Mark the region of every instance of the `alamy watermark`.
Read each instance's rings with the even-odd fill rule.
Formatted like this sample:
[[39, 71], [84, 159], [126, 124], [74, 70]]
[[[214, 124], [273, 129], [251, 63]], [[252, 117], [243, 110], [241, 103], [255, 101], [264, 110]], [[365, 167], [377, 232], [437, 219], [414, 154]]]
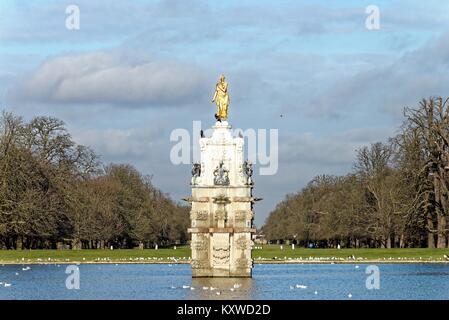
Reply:
[[[231, 134], [235, 137], [240, 137], [246, 140], [247, 148], [247, 159], [252, 163], [258, 165], [259, 175], [273, 175], [277, 173], [278, 167], [278, 156], [279, 152], [278, 144], [279, 136], [278, 129], [255, 129], [251, 128], [246, 130], [238, 129], [233, 129]], [[170, 141], [175, 142], [170, 151], [170, 162], [175, 165], [186, 164], [191, 164], [200, 160], [199, 141], [202, 131], [204, 136], [211, 136], [212, 129], [201, 130], [201, 121], [193, 121], [192, 127], [192, 131], [182, 128], [178, 128], [173, 130], [170, 135]]]
[[69, 265], [68, 267], [67, 265], [65, 272], [68, 276], [66, 279], [65, 284], [67, 289], [72, 290], [74, 289], [79, 290], [80, 288], [80, 271], [78, 266], [74, 265]]
[[65, 25], [67, 29], [72, 31], [75, 30], [79, 30], [80, 28], [80, 11], [79, 6], [72, 4], [67, 6], [65, 12], [67, 16], [65, 21]]
[[365, 25], [368, 30], [379, 30], [380, 28], [380, 10], [378, 6], [374, 5], [370, 5], [366, 7], [365, 12], [368, 16], [365, 21]]
[[369, 265], [368, 267], [367, 265], [365, 272], [368, 276], [366, 280], [365, 285], [368, 290], [372, 290], [374, 289], [379, 290], [380, 288], [380, 270], [378, 266], [374, 265]]

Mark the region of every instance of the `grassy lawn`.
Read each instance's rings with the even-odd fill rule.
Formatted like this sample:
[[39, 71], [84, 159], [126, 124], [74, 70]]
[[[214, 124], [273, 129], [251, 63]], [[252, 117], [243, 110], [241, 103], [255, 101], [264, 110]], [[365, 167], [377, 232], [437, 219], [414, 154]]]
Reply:
[[[29, 250], [25, 251], [19, 250], [0, 250], [0, 263], [73, 263], [71, 262], [125, 263], [175, 262], [173, 258], [178, 262], [187, 262], [190, 256], [190, 248], [187, 246], [178, 246], [176, 250], [172, 248], [156, 250], [152, 249], [140, 250], [136, 249], [122, 250]], [[313, 249], [297, 248], [293, 251], [290, 246], [284, 246], [282, 251], [279, 245], [266, 245], [261, 249], [253, 249], [253, 256], [255, 262], [300, 260], [305, 262], [310, 261], [333, 261], [338, 262], [353, 261], [350, 257], [354, 256], [356, 260], [360, 261], [367, 260], [378, 260], [387, 262], [410, 261], [447, 261], [443, 257], [444, 253], [449, 256], [449, 249], [343, 249], [339, 250], [335, 249]]]
[[142, 250], [136, 249], [112, 250], [22, 250], [0, 250], [0, 263], [9, 263], [52, 262], [114, 262], [154, 262], [173, 261], [173, 257], [181, 261], [186, 260], [190, 257], [190, 248], [187, 246], [178, 247], [176, 250], [172, 248], [168, 249], [157, 249], [159, 250], [149, 249]]
[[252, 252], [255, 259], [259, 257], [267, 259], [273, 259], [273, 257], [283, 260], [290, 258], [294, 259], [302, 258], [303, 260], [312, 259], [334, 260], [334, 258], [345, 259], [353, 256], [357, 259], [376, 260], [390, 260], [390, 258], [393, 260], [444, 260], [443, 255], [445, 254], [449, 256], [449, 249], [429, 249], [425, 248], [401, 249], [398, 248], [390, 249], [317, 249], [295, 248], [293, 251], [290, 246], [283, 246], [283, 250], [281, 250], [279, 245], [272, 245], [268, 246], [263, 246], [263, 249], [256, 249]]

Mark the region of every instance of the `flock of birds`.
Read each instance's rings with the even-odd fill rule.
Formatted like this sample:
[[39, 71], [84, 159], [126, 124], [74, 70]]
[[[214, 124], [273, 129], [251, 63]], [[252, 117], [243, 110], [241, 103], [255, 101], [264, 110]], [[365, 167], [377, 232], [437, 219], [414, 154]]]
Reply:
[[[309, 288], [305, 285], [297, 284], [294, 286], [290, 286], [291, 291], [292, 290], [296, 288], [299, 289], [305, 289]], [[350, 299], [352, 298], [352, 294], [350, 292], [348, 295], [349, 300]], [[359, 265], [355, 265], [355, 269], [359, 269], [360, 267]], [[314, 295], [318, 295], [318, 291], [314, 291]]]
[[[223, 290], [219, 291], [221, 289], [210, 286], [204, 286], [203, 285], [202, 290], [207, 291], [216, 291], [215, 294], [220, 296]], [[293, 286], [291, 284], [290, 286], [290, 290], [299, 289], [307, 289], [308, 287], [307, 285], [301, 284], [297, 284]], [[241, 287], [241, 284], [240, 284], [235, 283], [229, 290], [229, 291], [233, 292]], [[188, 285], [184, 285], [183, 284], [182, 289], [188, 289], [192, 291], [197, 289], [195, 287]], [[352, 294], [350, 293], [349, 292], [348, 297], [348, 298], [352, 299]], [[171, 285], [171, 289], [177, 289], [177, 287]], [[318, 291], [314, 290], [314, 295], [318, 295]]]
[[[201, 289], [205, 291], [215, 291], [216, 296], [217, 295], [221, 295], [223, 290], [221, 290], [218, 288], [211, 286], [203, 286]], [[241, 284], [237, 283], [236, 283], [228, 290], [232, 292], [241, 287]], [[183, 284], [182, 289], [188, 289], [192, 291], [197, 289], [195, 287], [188, 285], [184, 285]], [[171, 289], [178, 289], [174, 286], [172, 286]]]
[[[12, 286], [12, 283], [5, 282], [1, 281], [0, 283], [0, 287], [2, 286], [7, 288]], [[31, 270], [31, 267], [27, 266], [26, 267], [22, 267], [22, 271], [27, 271]], [[19, 276], [19, 272], [15, 272], [15, 276]], [[2, 266], [4, 266], [3, 264]]]
[[[221, 295], [223, 290], [212, 286], [203, 286], [201, 289], [205, 291], [214, 291], [217, 296]], [[299, 289], [307, 289], [308, 285], [300, 284], [293, 285], [295, 286], [290, 285], [290, 290]], [[228, 289], [229, 291], [233, 292], [241, 287], [241, 284], [237, 283], [235, 283], [232, 287]], [[195, 287], [188, 285], [184, 285], [183, 284], [182, 289], [188, 289], [192, 291], [197, 289]], [[6, 287], [7, 288], [12, 286], [12, 284], [10, 283], [4, 282], [0, 282], [0, 286]], [[27, 271], [31, 270], [31, 267], [27, 266], [26, 267], [22, 267], [22, 271]], [[352, 298], [352, 293], [348, 293], [348, 298]], [[314, 291], [314, 295], [318, 295], [318, 291]], [[354, 267], [359, 270], [359, 268], [358, 264]], [[172, 286], [171, 289], [178, 289], [174, 286]], [[16, 272], [15, 275], [18, 276], [20, 272]], [[60, 267], [60, 264], [56, 266]], [[168, 265], [171, 266], [173, 265]]]
[[[222, 291], [224, 291], [214, 287], [203, 286], [201, 289], [205, 291], [207, 290], [212, 291], [214, 291], [216, 295], [221, 295]], [[294, 285], [290, 285], [290, 290], [299, 289], [306, 289], [309, 287], [306, 285], [301, 284], [298, 284]], [[241, 287], [241, 284], [236, 283], [232, 287], [228, 289], [229, 291], [233, 292]], [[3, 287], [8, 288], [12, 286], [12, 283], [4, 282], [0, 282], [0, 287]], [[182, 288], [185, 289], [196, 290], [196, 288], [192, 286], [188, 285], [183, 285]], [[31, 270], [31, 267], [27, 266], [26, 267], [22, 267], [22, 271], [27, 271]], [[449, 260], [449, 256], [445, 255], [442, 257], [446, 260]], [[349, 293], [347, 298], [351, 298], [353, 297], [351, 293]], [[318, 291], [314, 291], [314, 295], [318, 295]], [[354, 269], [358, 269], [360, 268], [357, 264]], [[18, 276], [20, 272], [16, 272], [15, 275]], [[172, 286], [171, 289], [176, 289], [176, 287]], [[174, 263], [177, 263], [176, 259], [174, 259]], [[169, 267], [173, 266], [169, 263]], [[60, 265], [56, 266], [60, 267]]]
[[[220, 295], [223, 290], [219, 291], [221, 289], [210, 286], [210, 287], [206, 286], [202, 286], [202, 290], [207, 291], [207, 290], [212, 291], [216, 291], [215, 295]], [[308, 287], [307, 285], [301, 284], [296, 284], [295, 286], [291, 285], [289, 286], [290, 290], [301, 289], [307, 289]], [[229, 290], [229, 291], [233, 292], [241, 287], [241, 284], [240, 284], [235, 283]], [[192, 286], [188, 285], [184, 285], [183, 284], [182, 289], [190, 289], [191, 291], [196, 290], [196, 288]], [[350, 300], [354, 296], [350, 293], [347, 295]], [[359, 265], [355, 265], [355, 269], [360, 269]], [[318, 291], [314, 290], [314, 295], [318, 295]], [[178, 289], [174, 286], [172, 286], [171, 289]]]

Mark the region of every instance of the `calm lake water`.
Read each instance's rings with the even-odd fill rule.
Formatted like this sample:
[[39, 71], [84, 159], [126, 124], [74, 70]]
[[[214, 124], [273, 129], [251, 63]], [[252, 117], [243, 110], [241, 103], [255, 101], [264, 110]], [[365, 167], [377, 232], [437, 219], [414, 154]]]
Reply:
[[[0, 266], [0, 299], [281, 299], [285, 300], [308, 299], [449, 299], [449, 265], [435, 264], [378, 264], [380, 271], [380, 290], [366, 290], [366, 265], [341, 265], [337, 264], [301, 265], [255, 265], [252, 279], [191, 279], [190, 265], [167, 265], [111, 264], [109, 265], [80, 265], [80, 290], [70, 290], [66, 288], [66, 265], [30, 265], [30, 270], [22, 270], [28, 266], [16, 265]], [[238, 288], [231, 290], [236, 283]], [[218, 289], [210, 290], [211, 286]], [[11, 285], [5, 287], [5, 282]], [[202, 287], [209, 287], [206, 291]]]

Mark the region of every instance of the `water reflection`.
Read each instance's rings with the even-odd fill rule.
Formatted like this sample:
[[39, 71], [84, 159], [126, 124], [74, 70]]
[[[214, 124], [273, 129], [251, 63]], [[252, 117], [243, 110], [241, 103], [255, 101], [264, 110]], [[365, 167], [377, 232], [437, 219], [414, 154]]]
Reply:
[[211, 299], [215, 300], [230, 299], [247, 300], [254, 299], [254, 291], [255, 280], [250, 278], [192, 278], [191, 286], [196, 290], [190, 290], [190, 294], [188, 295], [188, 299]]

